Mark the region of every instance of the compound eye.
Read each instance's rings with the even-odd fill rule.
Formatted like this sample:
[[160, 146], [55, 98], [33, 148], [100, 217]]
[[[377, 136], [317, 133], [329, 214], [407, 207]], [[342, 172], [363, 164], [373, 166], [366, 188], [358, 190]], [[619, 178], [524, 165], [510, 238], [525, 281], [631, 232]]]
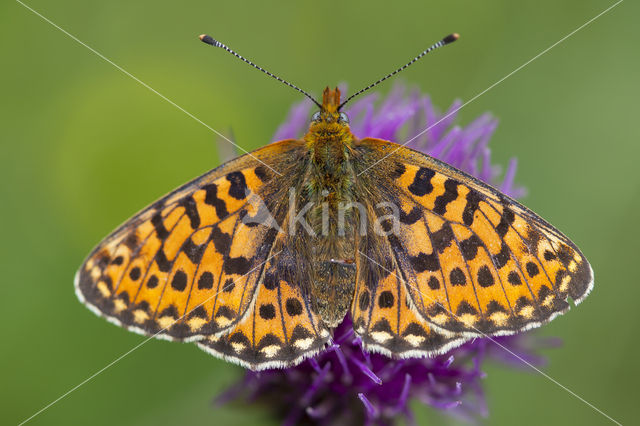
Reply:
[[311, 121], [315, 122], [320, 121], [321, 115], [321, 113], [319, 112], [315, 112], [317, 113], [314, 113], [311, 119]]
[[339, 115], [338, 122], [342, 124], [349, 124], [349, 119], [347, 115], [346, 114], [341, 112]]

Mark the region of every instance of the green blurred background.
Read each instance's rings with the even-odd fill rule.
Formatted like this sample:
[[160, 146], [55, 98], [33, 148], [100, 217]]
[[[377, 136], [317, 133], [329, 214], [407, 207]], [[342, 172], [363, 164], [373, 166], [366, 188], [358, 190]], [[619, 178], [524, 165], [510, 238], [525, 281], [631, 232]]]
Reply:
[[[77, 301], [72, 288], [73, 274], [92, 247], [124, 219], [171, 189], [219, 164], [215, 134], [15, 1], [0, 5], [2, 154], [0, 158], [2, 287], [0, 424], [17, 424], [144, 340], [93, 315]], [[216, 2], [28, 0], [28, 5], [214, 128], [225, 133], [232, 129], [238, 144], [249, 150], [267, 144], [291, 105], [302, 97], [220, 51], [202, 45], [195, 36], [206, 31], [266, 68], [319, 95], [323, 86], [345, 82], [356, 89], [403, 63], [444, 34], [459, 32], [462, 39], [404, 72], [401, 79], [431, 94], [436, 104], [445, 109], [456, 98], [468, 100], [611, 5], [613, 1], [426, 1]], [[637, 107], [640, 71], [637, 24], [640, 7], [627, 0], [460, 111], [462, 124], [489, 110], [501, 120], [491, 144], [495, 161], [504, 164], [512, 155], [519, 159], [517, 182], [529, 188], [525, 203], [567, 233], [592, 261], [597, 283], [592, 295], [580, 306], [539, 331], [540, 335], [562, 337], [564, 347], [547, 351], [547, 374], [621, 423], [634, 423], [637, 412], [640, 341], [638, 337], [640, 282], [638, 276], [640, 188]], [[240, 368], [215, 359], [193, 346], [151, 340], [32, 420], [30, 424], [252, 424], [270, 421], [265, 412], [241, 407], [211, 408], [210, 399], [240, 376]], [[530, 370], [488, 365], [486, 382], [491, 424], [608, 424], [606, 418], [546, 378]], [[433, 423], [449, 421], [421, 407], [418, 419]], [[379, 90], [386, 93], [393, 84], [385, 83]]]

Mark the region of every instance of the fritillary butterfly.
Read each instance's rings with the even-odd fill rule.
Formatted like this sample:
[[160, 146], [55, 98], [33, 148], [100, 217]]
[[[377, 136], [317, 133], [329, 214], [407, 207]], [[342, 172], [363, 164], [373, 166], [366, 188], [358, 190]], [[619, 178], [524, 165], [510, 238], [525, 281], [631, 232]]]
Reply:
[[[569, 308], [568, 298], [579, 304], [592, 288], [594, 275], [585, 257], [569, 239], [536, 214], [494, 188], [434, 158], [388, 141], [352, 135], [338, 89], [327, 89], [303, 139], [278, 141], [224, 164], [163, 197], [115, 230], [94, 249], [76, 275], [76, 294], [91, 310], [130, 330], [171, 340], [192, 341], [210, 353], [255, 370], [293, 365], [325, 348], [334, 329], [347, 314], [352, 318], [355, 331], [367, 349], [401, 357], [441, 354], [473, 337], [515, 333], [541, 325]], [[253, 64], [206, 35], [200, 38]], [[421, 54], [412, 63], [429, 51], [457, 39], [452, 34]]]

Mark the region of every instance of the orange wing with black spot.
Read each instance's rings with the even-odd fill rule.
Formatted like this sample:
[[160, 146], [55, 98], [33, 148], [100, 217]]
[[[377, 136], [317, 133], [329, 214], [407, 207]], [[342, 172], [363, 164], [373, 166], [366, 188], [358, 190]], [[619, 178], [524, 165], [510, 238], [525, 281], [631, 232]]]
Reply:
[[[326, 337], [301, 299], [298, 283], [279, 279], [269, 281], [269, 277], [280, 273], [275, 269], [282, 255], [276, 247], [280, 230], [274, 225], [282, 222], [282, 217], [274, 217], [269, 222], [264, 214], [285, 215], [287, 205], [282, 208], [283, 192], [300, 173], [294, 169], [305, 161], [297, 161], [307, 153], [299, 141], [282, 141], [226, 163], [171, 193], [144, 210], [117, 229], [95, 248], [77, 273], [75, 282], [77, 295], [91, 310], [117, 324], [139, 333], [180, 340], [201, 340], [207, 336], [236, 335], [250, 323], [255, 311], [271, 305], [276, 318], [291, 320], [292, 330], [278, 331], [274, 321], [265, 320], [257, 328], [264, 338], [268, 333], [266, 329], [273, 328], [271, 343], [265, 350], [269, 361], [277, 360], [285, 352], [273, 351], [276, 339], [282, 348], [290, 344], [298, 357], [317, 349]], [[258, 366], [265, 360], [236, 356], [236, 344], [217, 350], [223, 355]], [[298, 312], [298, 304], [305, 308], [298, 314], [292, 315]]]
[[273, 249], [274, 255], [267, 261], [264, 278], [255, 297], [255, 301], [244, 319], [228, 334], [220, 336], [212, 335], [198, 342], [198, 346], [210, 353], [254, 370], [294, 365], [323, 349], [330, 336], [329, 331], [312, 309], [309, 298], [303, 294], [304, 280], [301, 281], [299, 271], [295, 266], [304, 262], [295, 251], [289, 248], [286, 233], [279, 233]]
[[486, 334], [507, 334], [538, 326], [568, 309], [568, 296], [579, 304], [593, 287], [593, 273], [587, 260], [570, 240], [548, 223], [519, 203], [480, 181], [431, 157], [389, 142], [373, 139], [364, 139], [357, 144], [359, 152], [370, 163], [383, 156], [389, 156], [371, 170], [377, 180], [387, 182], [382, 201], [392, 202], [399, 207], [399, 230], [387, 237], [412, 305], [423, 319], [440, 331], [470, 336]]
[[398, 356], [403, 358], [412, 357], [432, 356], [444, 353], [468, 340], [460, 334], [437, 331], [426, 322], [415, 308], [409, 293], [403, 270], [400, 269], [390, 244], [383, 239], [365, 237], [356, 257], [357, 280], [351, 310], [354, 330], [361, 338], [365, 347], [370, 350], [392, 356]]

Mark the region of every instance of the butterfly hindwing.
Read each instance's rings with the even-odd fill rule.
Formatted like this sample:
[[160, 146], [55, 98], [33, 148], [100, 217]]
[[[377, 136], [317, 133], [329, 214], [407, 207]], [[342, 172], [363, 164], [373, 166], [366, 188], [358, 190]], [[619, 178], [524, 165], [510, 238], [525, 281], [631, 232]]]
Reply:
[[312, 310], [309, 300], [303, 293], [304, 284], [298, 281], [298, 275], [290, 266], [296, 264], [296, 254], [288, 249], [284, 243], [286, 236], [280, 233], [274, 247], [272, 257], [268, 260], [264, 275], [259, 283], [256, 296], [245, 318], [226, 335], [218, 336], [212, 335], [198, 342], [198, 346], [208, 352], [244, 366], [253, 370], [294, 365], [321, 350], [329, 339], [329, 332]]
[[472, 177], [424, 154], [381, 140], [363, 139], [357, 149], [371, 161], [389, 154], [372, 172], [376, 181], [386, 181], [383, 200], [395, 203], [400, 209], [399, 231], [388, 238], [400, 268], [406, 276], [406, 288], [415, 307], [422, 317], [438, 329], [470, 335], [511, 333], [540, 325], [568, 308], [568, 295], [577, 303], [584, 298], [592, 286], [593, 276], [588, 262], [572, 242], [548, 223], [514, 200]]
[[357, 276], [356, 288], [351, 310], [355, 331], [361, 338], [365, 348], [388, 355], [403, 357], [414, 357], [431, 356], [443, 353], [464, 343], [467, 339], [454, 333], [441, 333], [437, 331], [417, 313], [406, 287], [403, 271], [399, 268], [390, 245], [382, 239], [374, 239], [364, 238], [356, 260]]
[[[287, 174], [278, 175], [262, 163], [273, 164], [285, 153], [290, 159], [303, 154], [298, 141], [282, 141], [224, 164], [167, 195], [126, 222], [96, 247], [81, 267], [76, 277], [77, 296], [94, 311], [116, 323], [141, 333], [176, 339], [197, 339], [201, 336], [226, 333], [247, 314], [275, 241], [277, 229], [250, 221], [251, 217], [261, 214], [261, 204], [253, 202], [254, 198], [270, 201], [272, 191], [289, 186]], [[280, 169], [286, 173], [287, 164], [280, 164]]]

